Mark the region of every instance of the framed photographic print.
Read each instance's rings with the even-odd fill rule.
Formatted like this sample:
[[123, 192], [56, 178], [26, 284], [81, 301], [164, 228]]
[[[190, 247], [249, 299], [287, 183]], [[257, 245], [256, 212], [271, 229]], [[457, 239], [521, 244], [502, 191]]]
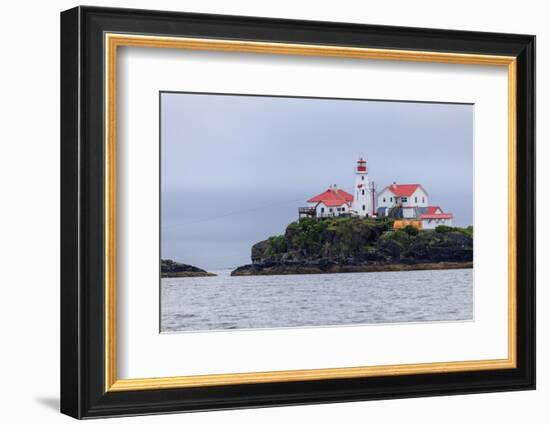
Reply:
[[61, 159], [62, 165], [61, 412], [79, 418], [535, 389], [535, 233], [534, 36], [120, 9], [78, 7], [61, 13]]

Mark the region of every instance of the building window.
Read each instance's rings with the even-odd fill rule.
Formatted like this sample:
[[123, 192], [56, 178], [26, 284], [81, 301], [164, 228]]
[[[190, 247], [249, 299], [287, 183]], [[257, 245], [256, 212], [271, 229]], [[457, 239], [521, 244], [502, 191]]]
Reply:
[[415, 197], [415, 203], [419, 202], [418, 201], [417, 197]]
[[362, 195], [365, 195], [365, 192], [363, 188], [362, 193]]
[[324, 207], [321, 207], [321, 213], [324, 213]]
[[330, 208], [329, 211], [330, 212], [332, 213], [333, 212], [333, 208]]
[[406, 202], [408, 201], [407, 197], [401, 197], [401, 202], [407, 203]]
[[363, 181], [364, 180], [364, 176], [361, 176], [361, 180]]
[[425, 201], [425, 199], [423, 196], [422, 198], [422, 203], [426, 202]]
[[363, 204], [362, 208], [364, 212], [366, 210], [366, 206]]
[[385, 203], [386, 202], [386, 198], [383, 198], [383, 202]]
[[390, 202], [393, 202], [393, 197], [390, 197]]

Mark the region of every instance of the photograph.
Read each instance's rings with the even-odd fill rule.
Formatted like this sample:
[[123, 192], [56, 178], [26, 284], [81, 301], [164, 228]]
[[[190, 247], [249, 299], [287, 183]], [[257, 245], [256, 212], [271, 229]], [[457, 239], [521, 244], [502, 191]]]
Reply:
[[[433, 404], [434, 419], [444, 417], [452, 409], [457, 423], [471, 423], [472, 414], [484, 409], [517, 422], [548, 394], [533, 391], [522, 394], [523, 403], [504, 402], [505, 392], [535, 390], [537, 370], [536, 314], [536, 32], [545, 32], [542, 12], [529, 27], [520, 10], [499, 8], [499, 20], [490, 19], [489, 9], [473, 15], [468, 8], [457, 8], [453, 13], [419, 14], [404, 5], [379, 15], [372, 7], [352, 9], [334, 3], [329, 15], [292, 1], [281, 12], [212, 6], [178, 11], [78, 5], [61, 12], [49, 33], [61, 62], [52, 68], [57, 84], [39, 84], [47, 92], [60, 87], [60, 109], [42, 108], [38, 124], [29, 126], [28, 112], [9, 141], [21, 139], [21, 128], [33, 130], [41, 150], [46, 145], [42, 134], [50, 123], [60, 132], [60, 149], [50, 149], [57, 160], [30, 153], [29, 143], [10, 144], [25, 151], [24, 161], [10, 161], [34, 187], [41, 181], [28, 171], [45, 166], [55, 171], [61, 203], [50, 209], [53, 215], [60, 209], [60, 262], [43, 255], [34, 256], [60, 272], [60, 292], [39, 284], [36, 289], [58, 298], [32, 297], [36, 311], [58, 305], [59, 318], [43, 323], [55, 330], [55, 336], [39, 331], [26, 348], [32, 354], [45, 338], [59, 344], [31, 367], [46, 365], [35, 394], [49, 405], [48, 391], [41, 395], [43, 384], [53, 381], [60, 412], [76, 419], [252, 409], [238, 414], [239, 424], [248, 417], [253, 424], [268, 408], [293, 406], [289, 417], [292, 424], [302, 407], [309, 423], [319, 407], [305, 405], [335, 404], [335, 414], [328, 421], [367, 416], [376, 422], [425, 420], [426, 402]], [[31, 199], [27, 209], [35, 215], [37, 200], [29, 192], [57, 200], [43, 191], [12, 185], [20, 198]], [[42, 48], [35, 55], [18, 55], [31, 70], [57, 53]], [[13, 84], [16, 105], [26, 105], [19, 84]], [[416, 412], [392, 407], [416, 399]], [[25, 318], [19, 302], [7, 317]], [[14, 412], [28, 411], [28, 398], [22, 397]], [[159, 421], [179, 421], [178, 415], [155, 416]], [[35, 95], [37, 102], [51, 103], [52, 95]], [[368, 409], [356, 410], [351, 402], [369, 402]], [[13, 226], [21, 243], [21, 230], [37, 223]], [[19, 334], [34, 323], [10, 327]], [[450, 408], [446, 400], [472, 404]], [[21, 290], [20, 275], [8, 286]]]
[[160, 91], [160, 329], [161, 333], [463, 321], [474, 321], [473, 241], [474, 225], [474, 104], [386, 100]]

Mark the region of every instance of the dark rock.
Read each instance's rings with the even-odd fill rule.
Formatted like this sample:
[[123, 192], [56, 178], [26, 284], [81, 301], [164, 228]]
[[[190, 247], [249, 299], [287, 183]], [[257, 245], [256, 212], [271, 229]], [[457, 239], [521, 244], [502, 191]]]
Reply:
[[195, 277], [212, 276], [216, 275], [199, 268], [194, 266], [181, 263], [168, 259], [161, 259], [161, 277]]
[[330, 273], [341, 272], [397, 270], [401, 267], [407, 270], [434, 268], [457, 268], [458, 263], [470, 268], [473, 257], [473, 228], [463, 229], [450, 227], [441, 231], [426, 230], [415, 233], [401, 230], [395, 231], [391, 230], [391, 221], [348, 217], [321, 220], [305, 219], [289, 224], [283, 235], [271, 237], [252, 246], [251, 251], [252, 264], [239, 267], [231, 275]]
[[269, 245], [268, 240], [264, 240], [257, 243], [252, 246], [251, 251], [251, 259], [253, 263], [260, 262], [264, 256], [266, 250], [268, 246]]

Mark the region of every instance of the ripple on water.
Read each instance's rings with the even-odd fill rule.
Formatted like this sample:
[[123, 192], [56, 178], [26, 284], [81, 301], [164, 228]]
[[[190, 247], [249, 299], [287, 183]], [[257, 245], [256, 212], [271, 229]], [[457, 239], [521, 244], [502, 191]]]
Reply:
[[231, 277], [228, 271], [218, 271], [215, 277], [161, 280], [161, 330], [165, 332], [234, 329], [345, 325], [355, 324], [471, 320], [473, 316], [473, 281], [471, 269], [369, 273], [360, 273], [242, 277]]

